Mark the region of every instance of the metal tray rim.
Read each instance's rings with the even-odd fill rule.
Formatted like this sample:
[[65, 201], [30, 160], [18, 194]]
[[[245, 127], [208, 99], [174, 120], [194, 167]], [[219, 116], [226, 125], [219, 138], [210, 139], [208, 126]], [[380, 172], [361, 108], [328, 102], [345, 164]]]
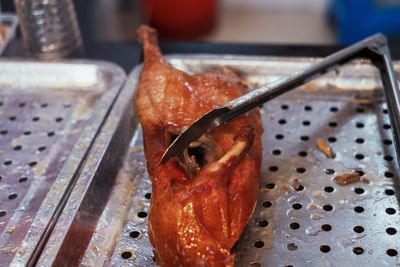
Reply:
[[[0, 84], [0, 86], [6, 86], [8, 81], [11, 85], [11, 87], [15, 88], [15, 83], [18, 82], [16, 88], [25, 86], [24, 82], [29, 81], [29, 89], [38, 86], [42, 89], [43, 87], [55, 89], [61, 88], [64, 89], [68, 88], [68, 90], [74, 89], [79, 90], [97, 90], [97, 86], [105, 87], [99, 84], [101, 77], [96, 77], [91, 82], [86, 84], [86, 87], [78, 83], [84, 83], [83, 78], [79, 77], [78, 81], [74, 80], [72, 81], [64, 77], [65, 73], [60, 73], [61, 68], [75, 67], [77, 66], [85, 68], [93, 68], [97, 75], [104, 75], [105, 72], [114, 77], [122, 76], [126, 77], [126, 73], [121, 67], [114, 63], [102, 60], [90, 60], [74, 59], [49, 62], [43, 62], [30, 59], [20, 58], [0, 58], [0, 76], [5, 71], [13, 68], [13, 64], [24, 69], [29, 73], [32, 69], [38, 70], [40, 75], [49, 76], [49, 70], [51, 75], [56, 74], [63, 77], [66, 82], [61, 85], [57, 78], [54, 82], [51, 78], [47, 81], [42, 79], [33, 80], [36, 78], [28, 77], [26, 78], [22, 77], [20, 72], [16, 80], [11, 77], [2, 77], [4, 78]], [[54, 72], [54, 66], [56, 69]], [[10, 81], [6, 80], [10, 78]]]
[[[70, 200], [66, 203], [59, 220], [56, 224], [54, 231], [51, 233], [45, 246], [43, 252], [38, 261], [38, 265], [52, 266], [56, 260], [58, 251], [61, 247], [69, 229], [76, 215], [79, 211], [81, 205], [91, 185], [95, 180], [96, 173], [102, 159], [109, 148], [115, 133], [122, 123], [126, 125], [124, 127], [131, 127], [133, 132], [137, 125], [136, 119], [127, 126], [123, 121], [124, 114], [132, 112], [132, 117], [135, 117], [134, 109], [130, 106], [134, 103], [131, 100], [135, 92], [132, 88], [136, 88], [137, 81], [140, 74], [141, 67], [139, 65], [134, 68], [138, 71], [132, 71], [127, 78], [121, 91], [105, 123], [98, 136], [94, 141], [94, 145], [90, 152], [90, 159], [86, 161], [79, 178], [79, 183], [72, 190]], [[122, 149], [121, 154], [126, 154]]]
[[[101, 73], [111, 75], [107, 84], [97, 84], [105, 88], [97, 102], [93, 108], [93, 112], [88, 120], [84, 129], [76, 142], [69, 155], [42, 203], [27, 233], [19, 246], [17, 251], [12, 260], [11, 265], [22, 266], [33, 264], [32, 259], [37, 256], [44, 240], [43, 238], [48, 234], [60, 213], [62, 209], [63, 201], [66, 201], [72, 188], [76, 182], [76, 176], [85, 160], [92, 145], [98, 133], [102, 127], [111, 109], [121, 90], [125, 81], [126, 75], [123, 69], [117, 65], [111, 62], [95, 60], [64, 60], [59, 62], [47, 63], [22, 59], [8, 59], [4, 60], [0, 60], [0, 67], [2, 62], [28, 63], [41, 64], [64, 64], [70, 67], [85, 64], [96, 66]], [[64, 189], [60, 192], [60, 187]]]
[[[228, 62], [242, 65], [244, 63], [257, 63], [261, 64], [272, 63], [286, 63], [297, 64], [304, 67], [317, 61], [323, 58], [321, 57], [301, 57], [279, 56], [270, 56], [248, 55], [222, 54], [180, 54], [169, 54], [164, 56], [165, 59], [175, 66], [176, 61], [194, 61], [219, 62], [218, 65], [224, 65], [220, 62]], [[370, 60], [366, 59], [355, 59], [341, 67], [360, 65], [374, 67], [370, 65]], [[400, 60], [392, 60], [393, 64], [396, 71], [400, 74]]]

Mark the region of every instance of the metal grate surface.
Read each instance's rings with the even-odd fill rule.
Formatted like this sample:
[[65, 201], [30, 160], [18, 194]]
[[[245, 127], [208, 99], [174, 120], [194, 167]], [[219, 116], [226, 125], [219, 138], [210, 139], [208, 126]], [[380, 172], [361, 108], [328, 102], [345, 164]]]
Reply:
[[[400, 223], [398, 195], [399, 171], [391, 138], [391, 128], [384, 104], [379, 102], [362, 100], [356, 101], [351, 97], [320, 96], [311, 94], [296, 94], [292, 93], [267, 103], [263, 109], [263, 123], [265, 131], [263, 138], [264, 150], [259, 199], [256, 209], [236, 249], [237, 255], [237, 266], [389, 266], [400, 265]], [[137, 170], [134, 178], [136, 182], [135, 193], [125, 226], [111, 260], [111, 265], [120, 266], [155, 266], [152, 250], [146, 231], [151, 186], [144, 168]], [[336, 176], [350, 172], [358, 172], [361, 176], [361, 181], [346, 185], [338, 185], [334, 180]], [[336, 155], [333, 159], [329, 159], [315, 147], [317, 138], [325, 139]], [[141, 137], [132, 144], [138, 152], [136, 158], [141, 159], [144, 166]]]
[[8, 262], [16, 252], [19, 245], [29, 229], [42, 202], [62, 167], [81, 132], [90, 113], [86, 102], [89, 98], [81, 94], [82, 98], [77, 100], [74, 92], [65, 92], [61, 95], [48, 92], [40, 94], [18, 91], [10, 94], [4, 89], [0, 98], [0, 205], [0, 253], [3, 263]]
[[71, 190], [76, 183], [77, 174], [84, 161], [118, 94], [125, 77], [123, 70], [111, 63], [85, 60], [48, 63], [11, 59], [0, 61], [0, 236], [0, 266], [22, 266], [34, 264], [55, 223], [58, 219], [64, 203], [69, 198]]

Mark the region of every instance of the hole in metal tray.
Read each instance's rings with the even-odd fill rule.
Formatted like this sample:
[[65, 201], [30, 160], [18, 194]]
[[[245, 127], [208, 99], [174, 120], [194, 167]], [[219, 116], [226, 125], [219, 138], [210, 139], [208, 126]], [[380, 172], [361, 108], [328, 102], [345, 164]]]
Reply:
[[139, 237], [140, 236], [140, 232], [136, 231], [132, 231], [130, 234], [130, 237], [135, 238]]
[[360, 233], [364, 232], [364, 228], [361, 226], [356, 226], [353, 228], [354, 232], [359, 233]]
[[132, 257], [132, 253], [128, 251], [126, 251], [122, 253], [121, 256], [123, 259], [128, 259]]
[[324, 231], [328, 232], [332, 230], [332, 226], [328, 224], [325, 224], [321, 226], [321, 229]]
[[295, 223], [291, 223], [290, 226], [291, 229], [296, 230], [300, 228], [300, 225], [298, 223], [294, 222]]

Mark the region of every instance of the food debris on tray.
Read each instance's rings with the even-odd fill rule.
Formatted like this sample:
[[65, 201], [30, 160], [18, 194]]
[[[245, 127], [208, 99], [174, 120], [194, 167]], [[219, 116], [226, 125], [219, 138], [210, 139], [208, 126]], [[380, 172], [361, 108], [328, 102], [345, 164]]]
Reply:
[[362, 182], [368, 184], [369, 182], [370, 181], [366, 178], [361, 176], [359, 172], [350, 172], [348, 173], [344, 173], [339, 175], [334, 178], [334, 182], [339, 185], [347, 185], [359, 182]]
[[322, 138], [318, 138], [316, 141], [316, 147], [328, 158], [334, 158], [335, 156], [335, 155], [332, 149], [326, 141], [326, 140]]
[[295, 190], [300, 190], [303, 186], [301, 184], [301, 180], [299, 178], [295, 178], [293, 181], [292, 185]]

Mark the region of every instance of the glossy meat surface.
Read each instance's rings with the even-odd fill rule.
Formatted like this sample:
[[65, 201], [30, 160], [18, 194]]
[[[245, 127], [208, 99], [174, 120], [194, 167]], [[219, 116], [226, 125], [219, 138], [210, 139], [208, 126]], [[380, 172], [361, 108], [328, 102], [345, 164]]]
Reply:
[[261, 139], [262, 129], [259, 111], [255, 110], [205, 135], [183, 152], [182, 156], [170, 159], [164, 166], [159, 164], [162, 155], [175, 136], [199, 117], [210, 110], [244, 93], [244, 87], [235, 73], [226, 68], [215, 68], [206, 73], [191, 75], [176, 69], [169, 65], [163, 58], [158, 47], [156, 32], [147, 26], [142, 26], [138, 29], [139, 39], [144, 45], [144, 64], [136, 94], [135, 103], [136, 111], [143, 130], [145, 152], [149, 174], [152, 181], [152, 195], [148, 229], [150, 240], [154, 248], [157, 264], [164, 266], [234, 266], [234, 254], [230, 251], [239, 238], [254, 208], [258, 193], [261, 156]]

